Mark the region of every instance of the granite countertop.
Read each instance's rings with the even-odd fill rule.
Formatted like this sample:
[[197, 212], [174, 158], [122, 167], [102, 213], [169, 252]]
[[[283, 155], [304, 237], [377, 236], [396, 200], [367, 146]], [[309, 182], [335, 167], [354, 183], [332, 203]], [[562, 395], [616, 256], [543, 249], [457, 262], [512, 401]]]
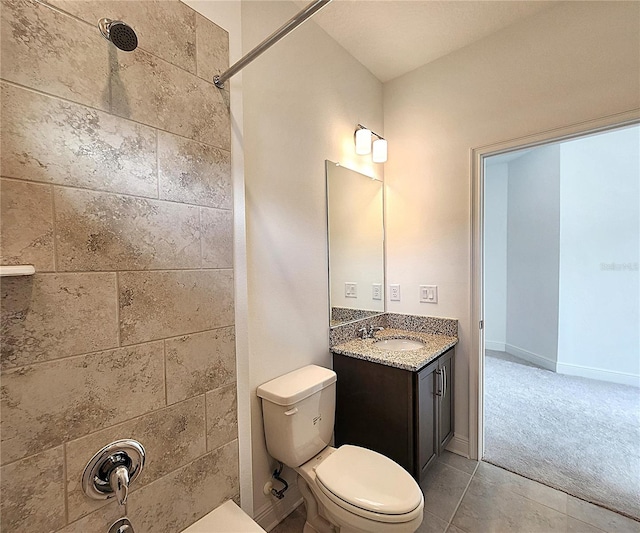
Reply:
[[[330, 351], [343, 355], [382, 364], [389, 366], [416, 372], [458, 343], [458, 337], [395, 329], [386, 329], [375, 333], [375, 338], [363, 339], [354, 339], [332, 347]], [[425, 344], [424, 348], [408, 351], [395, 351], [383, 350], [374, 346], [375, 342], [382, 339], [391, 339], [398, 338], [417, 340]]]

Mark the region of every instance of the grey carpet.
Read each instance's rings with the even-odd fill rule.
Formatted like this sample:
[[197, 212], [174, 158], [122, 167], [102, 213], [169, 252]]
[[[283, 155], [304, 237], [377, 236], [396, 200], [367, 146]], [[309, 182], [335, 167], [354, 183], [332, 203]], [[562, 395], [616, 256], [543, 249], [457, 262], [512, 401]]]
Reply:
[[550, 371], [487, 355], [485, 362], [485, 460], [496, 465], [570, 494], [640, 520], [640, 389], [632, 387], [554, 373]]

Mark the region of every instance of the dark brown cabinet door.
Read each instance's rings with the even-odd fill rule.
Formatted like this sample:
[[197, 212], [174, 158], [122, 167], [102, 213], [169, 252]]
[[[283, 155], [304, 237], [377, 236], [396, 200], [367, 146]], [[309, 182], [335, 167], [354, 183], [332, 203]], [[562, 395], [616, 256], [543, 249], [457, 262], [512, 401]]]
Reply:
[[438, 427], [439, 431], [438, 442], [438, 455], [443, 452], [446, 446], [453, 436], [454, 425], [453, 396], [454, 363], [453, 354], [453, 350], [449, 350], [439, 361], [440, 396], [439, 397], [439, 418]]
[[417, 375], [417, 396], [418, 401], [416, 417], [417, 455], [417, 460], [419, 480], [423, 478], [432, 460], [436, 457], [438, 449], [438, 443], [436, 427], [437, 421], [437, 406], [436, 395], [437, 377], [436, 372], [438, 367], [438, 363], [433, 363], [421, 371]]

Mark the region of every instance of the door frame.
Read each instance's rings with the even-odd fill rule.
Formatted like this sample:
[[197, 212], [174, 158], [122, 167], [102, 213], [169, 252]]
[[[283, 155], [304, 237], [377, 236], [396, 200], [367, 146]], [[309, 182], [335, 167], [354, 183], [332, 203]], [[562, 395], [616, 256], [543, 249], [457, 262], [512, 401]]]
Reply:
[[630, 111], [599, 118], [545, 131], [535, 134], [489, 145], [472, 148], [470, 152], [471, 166], [471, 277], [471, 348], [469, 364], [469, 457], [480, 461], [484, 454], [484, 329], [480, 325], [484, 318], [484, 296], [483, 292], [484, 278], [483, 266], [484, 262], [484, 160], [488, 157], [523, 149], [535, 147], [559, 141], [569, 140], [591, 134], [599, 133], [640, 123], [640, 108]]

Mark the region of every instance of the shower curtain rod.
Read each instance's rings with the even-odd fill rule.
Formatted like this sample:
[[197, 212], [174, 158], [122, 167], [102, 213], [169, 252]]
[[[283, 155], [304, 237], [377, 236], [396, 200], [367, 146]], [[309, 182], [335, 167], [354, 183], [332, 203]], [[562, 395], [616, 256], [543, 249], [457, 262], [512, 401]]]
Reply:
[[213, 80], [216, 87], [222, 89], [226, 81], [241, 70], [269, 48], [296, 28], [330, 2], [332, 0], [314, 0], [298, 13], [291, 19], [238, 61], [222, 74], [214, 76]]

